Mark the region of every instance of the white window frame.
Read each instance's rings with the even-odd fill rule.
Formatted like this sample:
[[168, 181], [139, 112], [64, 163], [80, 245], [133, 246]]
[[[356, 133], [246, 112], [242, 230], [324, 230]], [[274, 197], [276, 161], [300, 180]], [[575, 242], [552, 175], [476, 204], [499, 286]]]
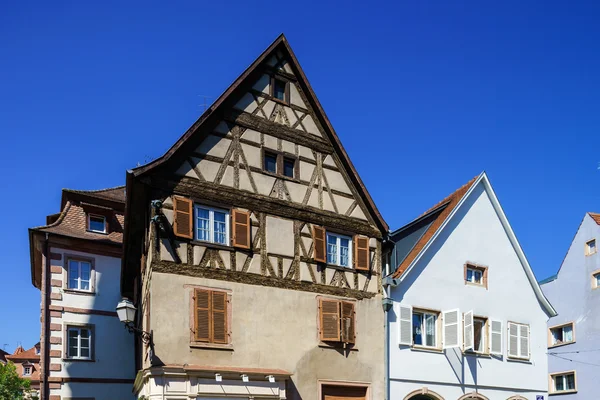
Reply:
[[[92, 360], [93, 352], [93, 331], [91, 327], [87, 326], [70, 326], [67, 328], [66, 343], [66, 351], [68, 359], [87, 360]], [[86, 329], [89, 333], [89, 356], [87, 357], [80, 356], [81, 352], [81, 331]], [[70, 337], [69, 333], [72, 331], [77, 331], [77, 355], [70, 354]]]
[[[573, 393], [577, 392], [577, 382], [576, 371], [572, 370], [574, 371], [569, 371], [561, 372], [550, 374], [551, 386], [549, 394], [554, 394]], [[567, 381], [566, 376], [573, 374], [574, 387], [575, 388], [571, 389], [556, 390], [556, 380], [559, 378], [563, 380], [563, 387], [567, 388], [566, 387]]]
[[[469, 266], [467, 266], [467, 275], [466, 282], [467, 282], [474, 285], [479, 285], [483, 286], [484, 272], [482, 269]], [[480, 277], [479, 282], [475, 281], [472, 281], [468, 280], [468, 272], [472, 270], [472, 276], [474, 279], [476, 273], [480, 274]]]
[[[507, 321], [507, 352], [508, 358], [512, 359], [523, 360], [530, 360], [531, 356], [531, 329], [529, 324]], [[511, 336], [510, 331], [510, 325], [515, 325], [517, 328], [517, 344], [516, 355], [510, 355], [510, 340]], [[527, 327], [528, 336], [527, 339], [528, 348], [527, 349], [528, 357], [521, 356], [522, 350], [521, 346], [522, 342], [521, 327]]]
[[[92, 261], [88, 260], [84, 260], [76, 258], [67, 258], [67, 290], [73, 290], [83, 292], [93, 292], [93, 279], [94, 267]], [[81, 263], [85, 263], [89, 264], [90, 269], [89, 278], [89, 282], [88, 289], [82, 289], [81, 280], [82, 282], [81, 275], [82, 277], [81, 268]], [[78, 265], [76, 282], [77, 280], [77, 288], [70, 287], [71, 279], [71, 262], [76, 262]]]
[[[194, 239], [199, 241], [217, 244], [228, 246], [230, 245], [230, 214], [229, 210], [216, 208], [207, 206], [200, 204], [194, 204]], [[214, 212], [225, 213], [225, 243], [217, 242], [214, 239], [215, 234], [214, 227]], [[198, 235], [198, 210], [205, 210], [209, 212], [209, 240], [200, 239]]]
[[[421, 326], [421, 330], [422, 344], [414, 344], [414, 332], [412, 335], [413, 346], [419, 348], [421, 347], [431, 349], [439, 349], [439, 339], [440, 334], [439, 333], [440, 313], [436, 311], [425, 310], [423, 309], [413, 308], [411, 318], [411, 332], [414, 326], [413, 323], [415, 313], [423, 315]], [[427, 314], [435, 318], [434, 325], [434, 335], [435, 341], [434, 345], [426, 345], [426, 330], [425, 323]]]
[[[24, 365], [23, 368], [23, 376], [31, 376], [32, 372], [32, 366], [30, 365]], [[28, 374], [27, 371], [27, 370], [29, 370]]]
[[[327, 231], [326, 234], [326, 256], [327, 264], [331, 265], [335, 265], [346, 268], [353, 268], [353, 241], [351, 237]], [[336, 253], [337, 263], [330, 263], [328, 258], [329, 252], [329, 237], [336, 237], [336, 246], [337, 250]], [[341, 252], [340, 239], [348, 239], [348, 265], [340, 265], [341, 256]]]
[[[87, 221], [88, 231], [96, 233], [107, 233], [106, 231], [107, 221], [106, 216], [95, 214], [88, 213], [87, 216]], [[102, 218], [104, 222], [103, 226], [103, 230], [95, 230], [91, 228], [91, 221], [90, 221], [92, 217], [97, 218]]]
[[[592, 255], [597, 253], [597, 243], [595, 238], [594, 238], [587, 241], [586, 240], [585, 247], [585, 255], [588, 256]], [[594, 243], [594, 249], [592, 253], [590, 250], [591, 246], [589, 245], [592, 243]]]

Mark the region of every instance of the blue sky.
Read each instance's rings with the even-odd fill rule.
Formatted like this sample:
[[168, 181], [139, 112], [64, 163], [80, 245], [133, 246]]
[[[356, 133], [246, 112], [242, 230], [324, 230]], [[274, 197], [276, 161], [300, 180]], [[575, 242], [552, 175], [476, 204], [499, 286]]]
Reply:
[[61, 188], [94, 189], [123, 184], [126, 169], [160, 156], [202, 113], [203, 94], [213, 101], [282, 31], [286, 34], [316, 93], [379, 208], [393, 229], [406, 223], [485, 169], [538, 278], [546, 277], [556, 272], [585, 211], [600, 211], [600, 154], [597, 142], [600, 125], [600, 2], [500, 2], [420, 1], [341, 3], [283, 2], [275, 6], [254, 2], [151, 2], [4, 2], [0, 14], [0, 132], [4, 149], [0, 162], [0, 205], [4, 211], [0, 238], [5, 246], [0, 281], [0, 347], [12, 351], [20, 341], [27, 348], [39, 340], [39, 291], [31, 286], [27, 228], [43, 224], [46, 215], [58, 212]]

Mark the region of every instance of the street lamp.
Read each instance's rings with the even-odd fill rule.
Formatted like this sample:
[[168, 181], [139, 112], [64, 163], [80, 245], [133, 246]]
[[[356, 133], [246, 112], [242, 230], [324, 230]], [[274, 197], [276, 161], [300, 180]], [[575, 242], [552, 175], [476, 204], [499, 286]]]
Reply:
[[120, 321], [125, 324], [125, 328], [127, 329], [129, 333], [135, 333], [139, 335], [142, 341], [146, 344], [152, 344], [152, 334], [144, 331], [134, 326], [133, 322], [135, 318], [136, 308], [132, 302], [128, 299], [124, 298], [117, 304], [116, 311]]

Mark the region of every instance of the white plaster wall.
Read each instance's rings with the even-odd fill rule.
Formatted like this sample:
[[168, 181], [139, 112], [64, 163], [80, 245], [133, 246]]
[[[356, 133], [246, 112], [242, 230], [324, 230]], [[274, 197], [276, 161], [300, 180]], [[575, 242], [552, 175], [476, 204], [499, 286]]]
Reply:
[[[449, 223], [424, 256], [399, 286], [392, 290], [395, 311], [390, 313], [390, 377], [394, 380], [417, 383], [419, 387], [430, 386], [430, 381], [445, 384], [438, 393], [447, 399], [457, 398], [455, 387], [467, 386], [471, 392], [474, 387], [487, 387], [480, 391], [490, 398], [505, 399], [509, 396], [495, 394], [487, 388], [509, 388], [542, 394], [547, 393], [546, 314], [538, 302], [527, 276], [481, 182], [459, 211]], [[503, 356], [486, 357], [464, 356], [459, 349], [450, 349], [439, 353], [418, 351], [399, 345], [396, 315], [399, 303], [443, 311], [459, 308], [461, 313], [473, 310], [474, 314], [503, 321]], [[531, 358], [530, 362], [508, 361], [507, 356], [507, 321], [529, 324], [531, 332]], [[464, 285], [464, 264], [467, 261], [489, 266], [489, 289]], [[401, 388], [395, 382], [391, 399], [403, 399], [411, 390]]]
[[67, 385], [63, 385], [61, 389], [50, 389], [50, 395], [60, 395], [62, 399], [73, 397], [74, 398], [92, 398], [95, 400], [131, 400], [136, 398], [132, 391], [132, 384], [112, 384], [90, 383], [70, 383]]

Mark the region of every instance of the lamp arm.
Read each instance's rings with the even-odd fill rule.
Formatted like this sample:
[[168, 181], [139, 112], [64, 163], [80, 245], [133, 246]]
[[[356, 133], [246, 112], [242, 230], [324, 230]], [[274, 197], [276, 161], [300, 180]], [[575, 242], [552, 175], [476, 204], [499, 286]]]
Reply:
[[136, 327], [130, 322], [125, 324], [125, 327], [129, 333], [134, 333], [139, 335], [143, 343], [148, 344], [152, 344], [152, 333], [149, 333], [140, 329]]

